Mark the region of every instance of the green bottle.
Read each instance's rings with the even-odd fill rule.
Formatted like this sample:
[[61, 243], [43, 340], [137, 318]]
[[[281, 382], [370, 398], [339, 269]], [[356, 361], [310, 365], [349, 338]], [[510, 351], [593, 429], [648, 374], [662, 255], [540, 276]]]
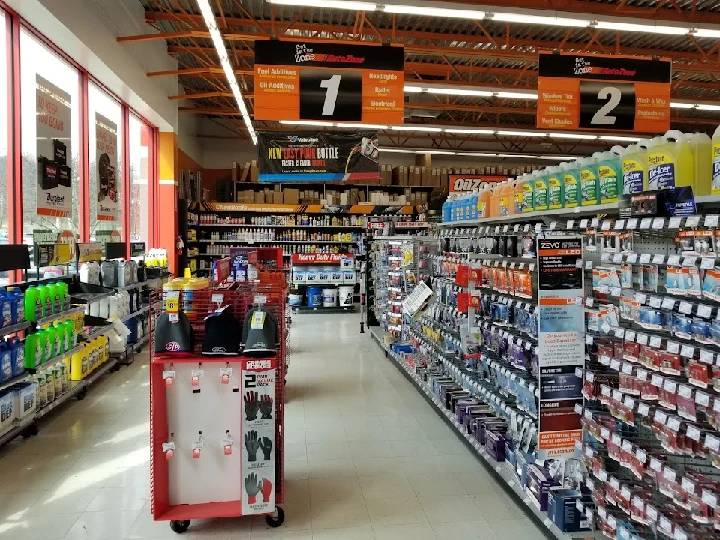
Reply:
[[61, 311], [64, 311], [70, 309], [70, 303], [69, 288], [67, 283], [63, 281], [57, 281], [58, 292], [60, 297], [61, 307]]
[[42, 353], [38, 336], [38, 333], [32, 333], [27, 336], [25, 340], [25, 349], [24, 364], [26, 369], [34, 369], [42, 363]]
[[66, 351], [73, 349], [76, 345], [75, 325], [73, 321], [66, 321], [61, 324], [63, 328], [65, 347]]
[[62, 353], [61, 346], [61, 341], [59, 332], [57, 326], [52, 325], [47, 328], [48, 335], [48, 339], [50, 344], [50, 358], [53, 358], [57, 356]]
[[53, 314], [52, 305], [49, 288], [46, 284], [38, 285], [38, 292], [42, 308], [42, 317], [47, 317]]
[[62, 311], [61, 306], [59, 294], [58, 286], [56, 282], [52, 282], [48, 284], [48, 288], [50, 300], [52, 307], [53, 313], [59, 313]]
[[43, 317], [42, 303], [41, 302], [39, 292], [37, 286], [31, 285], [26, 289], [24, 297], [25, 299], [25, 315], [28, 321], [35, 322]]

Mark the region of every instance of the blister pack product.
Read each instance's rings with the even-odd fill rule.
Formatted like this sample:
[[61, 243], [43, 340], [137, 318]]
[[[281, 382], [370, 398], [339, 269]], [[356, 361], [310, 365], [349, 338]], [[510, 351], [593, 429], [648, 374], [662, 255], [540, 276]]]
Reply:
[[620, 277], [620, 287], [625, 288], [631, 289], [633, 286], [633, 265], [621, 265], [620, 270], [621, 268]]
[[639, 286], [640, 290], [650, 292], [657, 292], [658, 288], [659, 276], [658, 265], [645, 264], [641, 266], [639, 277]]
[[708, 269], [705, 273], [702, 284], [702, 296], [706, 297], [713, 300], [720, 301], [720, 270], [716, 267], [712, 269]]
[[632, 231], [628, 231], [620, 234], [619, 237], [619, 252], [625, 254], [634, 253], [634, 235]]
[[660, 310], [647, 307], [642, 307], [638, 309], [638, 317], [637, 321], [640, 326], [649, 329], [662, 330], [666, 325], [666, 314]]
[[677, 313], [672, 313], [672, 330], [675, 335], [680, 338], [685, 339], [691, 339], [692, 337], [691, 331], [692, 333], [691, 327], [692, 319], [684, 315]]
[[604, 231], [598, 235], [602, 251], [606, 253], [616, 253], [620, 252], [620, 233], [615, 231]]

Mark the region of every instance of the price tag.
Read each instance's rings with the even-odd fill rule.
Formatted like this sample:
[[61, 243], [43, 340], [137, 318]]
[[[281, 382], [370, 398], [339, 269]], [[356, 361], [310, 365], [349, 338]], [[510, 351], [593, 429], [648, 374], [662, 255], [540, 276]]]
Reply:
[[603, 253], [601, 256], [601, 261], [606, 262], [606, 261], [610, 261], [611, 259], [612, 254], [610, 253]]
[[600, 435], [604, 440], [608, 440], [610, 436], [610, 433], [608, 429], [604, 427], [601, 429]]
[[686, 219], [685, 226], [689, 228], [695, 228], [699, 225], [700, 221], [700, 216], [695, 215], [691, 216], [690, 216]]
[[648, 376], [648, 371], [644, 369], [640, 368], [638, 368], [636, 375], [639, 381], [646, 381]]
[[612, 259], [614, 264], [619, 264], [623, 262], [623, 254], [619, 253], [618, 253], [614, 255]]
[[679, 353], [680, 349], [680, 344], [677, 342], [672, 341], [668, 341], [666, 344], [666, 348], [668, 352], [675, 354]]
[[611, 222], [608, 220], [604, 220], [601, 226], [601, 230], [604, 231], [609, 231], [611, 227]]
[[669, 220], [668, 228], [675, 229], [681, 228], [680, 227], [683, 218], [675, 216], [676, 217], [671, 217]]
[[663, 229], [665, 221], [665, 219], [661, 217], [657, 217], [653, 219], [652, 224], [652, 229], [657, 230]]
[[172, 387], [174, 383], [174, 380], [176, 375], [174, 370], [164, 370], [163, 373], [163, 379], [165, 382], [166, 387]]
[[668, 466], [664, 466], [662, 473], [663, 475], [668, 481], [673, 482], [677, 479], [677, 475], [676, 471]]
[[180, 291], [167, 291], [166, 294], [165, 309], [168, 314], [177, 314], [179, 311], [179, 299]]
[[586, 306], [591, 308], [593, 306], [594, 302], [594, 298], [592, 297], [587, 297], [585, 301], [585, 304]]
[[649, 415], [650, 409], [649, 405], [646, 403], [641, 403], [638, 407], [638, 414], [639, 414], [646, 417]]
[[662, 306], [661, 304], [662, 309], [670, 310], [674, 308], [675, 302], [676, 301], [671, 298], [667, 297], [663, 299]]
[[655, 471], [657, 472], [661, 472], [662, 470], [662, 462], [656, 458], [655, 457], [651, 457], [650, 464], [650, 469]]
[[631, 375], [633, 370], [633, 364], [626, 362], [622, 364], [622, 370], [621, 368], [622, 373], [627, 375]]
[[640, 263], [643, 264], [647, 264], [651, 262], [651, 254], [646, 253], [642, 253], [641, 255], [640, 253]]
[[712, 365], [714, 362], [714, 353], [710, 351], [702, 349], [700, 351], [700, 361], [707, 364]]
[[703, 257], [701, 260], [700, 268], [705, 270], [712, 269], [714, 268], [715, 264], [715, 258], [709, 257]]
[[599, 218], [592, 218], [591, 223], [591, 227], [596, 228], [599, 226]]
[[705, 446], [712, 450], [716, 451], [716, 452], [720, 450], [720, 439], [712, 435], [708, 434], [706, 434], [705, 441]]
[[595, 375], [593, 372], [589, 371], [587, 371], [585, 375], [587, 381], [592, 383], [595, 379]]
[[677, 383], [674, 381], [670, 379], [665, 379], [663, 385], [663, 389], [668, 392], [675, 394], [677, 390]]
[[[606, 385], [602, 385], [601, 388], [601, 393], [603, 396], [610, 397], [612, 393], [612, 389]], [[590, 411], [586, 411], [586, 419], [587, 417], [587, 413]], [[591, 416], [590, 418], [587, 419], [591, 419]]]
[[665, 256], [661, 254], [657, 254], [652, 257], [652, 263], [655, 264], [663, 264], [665, 259]]
[[705, 407], [709, 407], [710, 403], [710, 396], [707, 394], [703, 392], [699, 391], [697, 391], [695, 396], [695, 400], [697, 404]]
[[640, 228], [641, 230], [646, 229], [650, 229], [651, 226], [653, 221], [653, 218], [643, 218], [640, 222]]
[[643, 333], [638, 333], [636, 339], [637, 344], [646, 345], [648, 344], [648, 335]]
[[581, 219], [579, 224], [579, 228], [584, 229], [582, 228], [587, 228], [588, 224], [588, 219]]
[[585, 342], [587, 345], [591, 345], [593, 342], [593, 336], [589, 334], [586, 334], [585, 338]]
[[691, 398], [692, 396], [692, 388], [686, 385], [682, 384], [681, 383], [678, 387], [678, 395], [685, 398]]
[[717, 496], [713, 493], [703, 489], [702, 496], [702, 501], [713, 509], [717, 508], [718, 500]]
[[614, 477], [610, 479], [610, 484], [614, 489], [619, 491], [620, 489], [620, 484], [618, 479]]
[[530, 225], [529, 224], [525, 224], [523, 228], [524, 233], [525, 232], [529, 232], [530, 228]]
[[623, 328], [619, 328], [615, 330], [615, 336], [622, 339], [623, 338], [625, 334], [625, 330]]
[[633, 410], [635, 405], [635, 400], [629, 396], [625, 396], [623, 402], [626, 408], [627, 407], [629, 410]]
[[658, 348], [661, 346], [661, 338], [657, 336], [652, 336], [650, 339], [649, 344], [651, 347]]
[[667, 264], [670, 266], [676, 266], [680, 265], [680, 256], [678, 255], [672, 255], [668, 257]]
[[220, 368], [221, 384], [229, 384], [232, 374], [232, 368], [228, 367]]
[[706, 215], [705, 218], [704, 222], [704, 226], [710, 228], [715, 228], [718, 226], [719, 216], [717, 215]]
[[617, 359], [612, 359], [610, 363], [610, 366], [612, 370], [619, 371], [620, 369], [620, 361]]
[[638, 219], [636, 218], [632, 218], [627, 220], [627, 229], [632, 230], [636, 229], [638, 224]]
[[[574, 412], [579, 415], [581, 415], [583, 410], [583, 408], [581, 404], [575, 404], [574, 408]], [[576, 445], [577, 447], [577, 443], [581, 441], [578, 441], [580, 440], [576, 441]]]
[[638, 255], [635, 253], [631, 253], [627, 255], [627, 263], [633, 264], [637, 262], [638, 258]]
[[697, 257], [695, 256], [688, 256], [690, 257], [685, 257], [682, 262], [682, 266], [687, 268], [688, 267], [693, 267], [696, 265], [697, 261]]
[[712, 309], [710, 306], [704, 305], [698, 305], [697, 311], [697, 315], [700, 317], [705, 318], [710, 318], [712, 313]]
[[690, 345], [687, 345], [683, 344], [680, 353], [681, 356], [687, 358], [693, 358], [695, 353], [695, 348]]
[[651, 523], [654, 523], [658, 518], [658, 511], [652, 506], [648, 504], [646, 504], [645, 510], [645, 514], [648, 519]]
[[665, 424], [667, 420], [667, 414], [660, 410], [656, 410], [654, 417], [654, 422], [661, 424], [661, 425], [665, 425]]
[[667, 422], [666, 427], [671, 430], [676, 432], [679, 431], [680, 427], [680, 419], [676, 417], [670, 417]]
[[574, 228], [575, 220], [571, 220], [573, 219], [569, 220], [568, 220], [566, 224], [566, 229], [572, 229]]
[[542, 231], [543, 224], [541, 223], [536, 223], [535, 226], [535, 232], [538, 232]]
[[701, 434], [700, 430], [695, 426], [690, 424], [688, 424], [686, 432], [687, 437], [695, 441], [699, 442]]
[[624, 229], [625, 224], [625, 220], [624, 219], [620, 219], [616, 221], [615, 220], [614, 229], [615, 230], [620, 230]]
[[628, 329], [625, 333], [625, 340], [628, 341], [635, 341], [635, 337], [636, 335], [635, 331], [629, 330]]

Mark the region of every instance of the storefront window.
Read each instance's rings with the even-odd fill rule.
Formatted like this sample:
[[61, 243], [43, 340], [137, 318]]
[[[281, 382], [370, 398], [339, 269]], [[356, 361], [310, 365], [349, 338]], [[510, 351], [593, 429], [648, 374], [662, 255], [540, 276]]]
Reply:
[[[9, 213], [8, 186], [10, 171], [8, 160], [8, 109], [7, 105], [9, 81], [6, 40], [7, 36], [6, 19], [5, 12], [0, 9], [0, 78], [7, 84], [0, 84], [0, 244], [12, 243], [9, 237], [9, 223], [10, 217]], [[0, 285], [6, 285], [8, 281], [8, 272], [0, 272]]]
[[88, 93], [89, 117], [89, 183], [90, 209], [90, 240], [95, 241], [122, 241], [124, 237], [122, 214], [123, 194], [122, 183], [122, 109], [120, 103], [94, 84], [90, 83]]
[[29, 245], [33, 244], [33, 236], [41, 242], [72, 241], [79, 231], [79, 175], [80, 127], [81, 106], [79, 98], [79, 72], [23, 28], [20, 37], [21, 104], [22, 140], [23, 241]]
[[151, 209], [149, 202], [149, 187], [150, 167], [149, 158], [152, 141], [152, 129], [131, 113], [129, 121], [130, 184], [130, 215], [131, 241], [149, 242], [149, 221]]

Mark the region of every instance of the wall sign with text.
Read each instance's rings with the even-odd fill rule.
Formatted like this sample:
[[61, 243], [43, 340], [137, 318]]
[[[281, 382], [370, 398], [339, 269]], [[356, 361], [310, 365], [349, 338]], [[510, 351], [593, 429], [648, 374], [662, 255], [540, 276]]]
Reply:
[[449, 192], [468, 192], [481, 189], [479, 188], [485, 183], [489, 183], [493, 184], [509, 180], [507, 176], [489, 175], [449, 175]]
[[254, 76], [255, 120], [322, 120], [332, 122], [355, 122], [393, 124], [402, 124], [404, 109], [404, 48], [396, 46], [350, 45], [331, 43], [315, 43], [270, 40], [255, 42], [255, 71]]
[[670, 97], [671, 61], [630, 57], [566, 54], [541, 53], [539, 59], [537, 128], [559, 130], [604, 130], [658, 133], [667, 131], [670, 127]]

